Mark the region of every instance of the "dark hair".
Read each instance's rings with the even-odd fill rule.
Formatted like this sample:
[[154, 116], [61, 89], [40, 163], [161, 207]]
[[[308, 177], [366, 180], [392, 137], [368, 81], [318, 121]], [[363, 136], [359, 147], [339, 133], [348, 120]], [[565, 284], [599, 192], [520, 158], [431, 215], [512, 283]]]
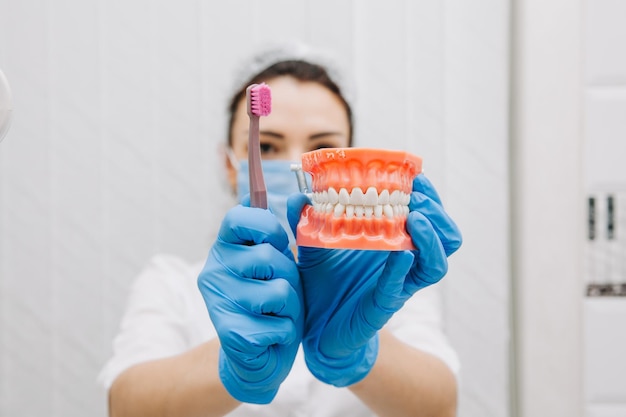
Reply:
[[257, 83], [266, 82], [272, 79], [282, 76], [290, 76], [302, 82], [315, 82], [325, 87], [337, 96], [343, 104], [347, 114], [349, 126], [349, 145], [352, 145], [353, 126], [352, 113], [351, 107], [342, 94], [341, 90], [337, 84], [332, 79], [325, 68], [320, 65], [301, 60], [284, 60], [271, 65], [250, 78], [231, 98], [228, 109], [229, 118], [228, 131], [228, 144], [232, 145], [232, 128], [235, 117], [240, 101], [245, 98], [247, 86]]

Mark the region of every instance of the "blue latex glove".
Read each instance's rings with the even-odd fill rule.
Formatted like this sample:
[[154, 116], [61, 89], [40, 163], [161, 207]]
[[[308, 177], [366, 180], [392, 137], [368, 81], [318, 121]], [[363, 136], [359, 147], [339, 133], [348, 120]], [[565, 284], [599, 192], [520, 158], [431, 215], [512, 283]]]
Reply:
[[267, 210], [238, 205], [229, 211], [222, 222], [217, 239], [211, 249], [204, 267], [198, 278], [198, 284], [221, 343], [219, 362], [219, 374], [222, 382], [230, 394], [239, 401], [262, 404], [269, 403], [275, 396], [280, 385], [290, 371], [302, 337], [304, 315], [302, 309], [302, 291], [298, 270], [288, 243], [288, 236], [275, 216]]
[[[365, 377], [375, 362], [378, 350], [378, 332], [416, 291], [439, 281], [447, 272], [447, 257], [459, 248], [463, 239], [456, 225], [443, 209], [438, 194], [432, 185], [422, 174], [414, 180], [406, 228], [418, 250], [412, 251], [372, 251], [338, 250], [307, 247], [298, 247], [298, 265], [303, 285], [306, 316], [303, 344], [307, 366], [320, 381], [337, 386], [346, 386], [356, 383]], [[291, 227], [295, 230], [302, 208], [310, 201], [302, 194], [293, 194], [288, 201], [288, 214]]]

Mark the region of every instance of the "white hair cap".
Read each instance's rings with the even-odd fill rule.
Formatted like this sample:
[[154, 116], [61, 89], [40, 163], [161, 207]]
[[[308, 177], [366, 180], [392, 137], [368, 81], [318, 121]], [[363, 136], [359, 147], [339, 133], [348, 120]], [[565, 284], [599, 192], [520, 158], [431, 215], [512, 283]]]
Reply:
[[280, 62], [294, 60], [299, 60], [322, 66], [327, 72], [332, 81], [340, 88], [343, 97], [351, 106], [354, 98], [352, 86], [344, 71], [342, 71], [339, 63], [339, 59], [330, 53], [330, 51], [317, 49], [299, 41], [291, 41], [287, 42], [274, 43], [260, 49], [260, 52], [241, 64], [236, 73], [233, 93], [243, 88], [245, 83], [264, 70], [273, 65]]

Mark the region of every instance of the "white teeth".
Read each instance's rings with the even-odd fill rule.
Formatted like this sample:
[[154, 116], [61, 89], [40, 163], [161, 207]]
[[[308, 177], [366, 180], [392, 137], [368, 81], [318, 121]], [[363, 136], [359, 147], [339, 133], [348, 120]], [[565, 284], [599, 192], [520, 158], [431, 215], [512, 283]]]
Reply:
[[345, 211], [345, 206], [339, 203], [335, 205], [333, 213], [335, 217], [340, 217]]
[[336, 217], [340, 217], [344, 215], [348, 218], [352, 217], [379, 218], [385, 217], [391, 219], [397, 216], [406, 216], [409, 212], [410, 194], [395, 190], [390, 193], [388, 189], [384, 189], [378, 194], [376, 188], [372, 186], [367, 188], [365, 194], [360, 187], [354, 187], [350, 193], [344, 188], [340, 188], [338, 192], [333, 186], [326, 190], [313, 193], [313, 205], [315, 210], [319, 212], [331, 213]]
[[338, 199], [338, 201], [340, 204], [347, 205], [351, 204], [350, 200], [350, 196], [345, 188], [341, 188], [339, 192]]
[[350, 203], [356, 206], [361, 206], [365, 205], [365, 200], [363, 192], [360, 188], [356, 187], [354, 187], [350, 195]]
[[394, 190], [391, 194], [390, 197], [390, 201], [389, 201], [391, 205], [395, 205], [400, 204], [400, 193], [398, 190]]
[[339, 200], [339, 196], [336, 190], [332, 187], [331, 186], [328, 190], [327, 194], [328, 196], [328, 202], [332, 204], [337, 204]]
[[365, 196], [364, 197], [364, 205], [367, 206], [375, 206], [379, 204], [379, 199], [377, 191], [375, 187], [369, 187], [366, 192]]
[[383, 214], [388, 218], [393, 218], [393, 209], [391, 205], [388, 204], [383, 206]]
[[378, 204], [382, 205], [389, 204], [389, 192], [387, 189], [383, 189], [385, 190], [382, 190], [378, 198]]

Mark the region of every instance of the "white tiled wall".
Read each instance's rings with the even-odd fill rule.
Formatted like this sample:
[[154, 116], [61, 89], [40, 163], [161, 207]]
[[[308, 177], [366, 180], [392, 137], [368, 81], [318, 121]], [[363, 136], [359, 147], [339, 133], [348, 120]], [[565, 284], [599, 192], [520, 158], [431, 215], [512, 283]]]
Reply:
[[585, 29], [584, 33], [585, 61], [586, 73], [585, 78], [587, 86], [599, 86], [616, 87], [626, 85], [626, 56], [623, 52], [624, 42], [626, 35], [626, 29], [623, 24], [626, 14], [626, 3], [621, 0], [588, 0], [584, 2], [585, 8]]
[[[596, 239], [587, 244], [588, 267], [586, 277], [587, 283], [626, 283], [626, 242], [625, 229], [620, 222], [626, 213], [626, 165], [623, 160], [626, 155], [626, 55], [623, 48], [626, 43], [626, 2], [618, 0], [590, 0], [585, 2], [586, 11], [585, 28], [585, 119], [585, 189], [589, 195], [605, 199], [609, 195], [615, 196], [617, 216], [616, 234], [613, 240], [608, 241], [604, 224], [606, 220], [606, 204], [600, 204], [598, 233]], [[626, 368], [624, 358], [626, 350], [626, 297], [587, 297], [584, 302], [584, 347], [585, 415], [589, 417], [614, 417], [626, 415]]]
[[254, 46], [278, 39], [297, 38], [334, 51], [356, 84], [357, 144], [404, 148], [424, 156], [426, 170], [464, 233], [464, 248], [452, 258], [445, 284], [448, 332], [463, 361], [459, 417], [499, 417], [509, 415], [509, 313], [508, 204], [508, 0], [385, 1], [287, 0], [206, 1], [72, 0], [0, 0], [0, 65], [12, 84], [15, 108], [12, 129], [0, 146], [0, 416], [105, 416], [105, 397], [95, 384], [95, 375], [108, 357], [131, 280], [153, 252], [170, 252], [195, 260], [203, 258], [228, 200], [219, 148], [224, 136], [224, 99], [230, 88], [234, 63], [251, 53]]

